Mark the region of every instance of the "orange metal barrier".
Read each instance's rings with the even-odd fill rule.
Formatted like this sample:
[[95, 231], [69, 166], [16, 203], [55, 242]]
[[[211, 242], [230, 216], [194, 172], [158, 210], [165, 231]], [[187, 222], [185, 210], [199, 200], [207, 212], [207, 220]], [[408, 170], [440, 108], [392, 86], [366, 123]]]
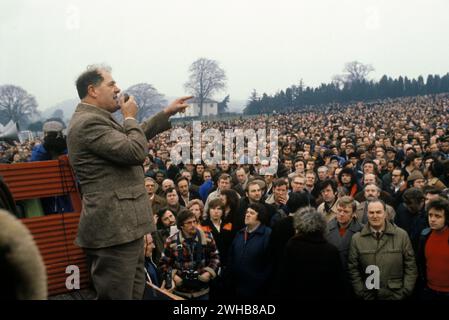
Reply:
[[66, 287], [66, 280], [69, 275], [65, 273], [67, 265], [77, 265], [80, 270], [80, 284], [82, 289], [88, 286], [88, 277], [85, 253], [73, 243], [76, 236], [81, 209], [81, 198], [76, 186], [76, 181], [69, 163], [67, 156], [62, 156], [57, 160], [11, 164], [0, 164], [0, 173], [11, 192], [15, 201], [65, 195], [69, 195], [71, 200], [74, 211], [70, 213], [54, 214], [38, 217], [20, 219], [29, 229], [40, 251], [46, 266], [48, 282], [48, 296], [70, 292]]

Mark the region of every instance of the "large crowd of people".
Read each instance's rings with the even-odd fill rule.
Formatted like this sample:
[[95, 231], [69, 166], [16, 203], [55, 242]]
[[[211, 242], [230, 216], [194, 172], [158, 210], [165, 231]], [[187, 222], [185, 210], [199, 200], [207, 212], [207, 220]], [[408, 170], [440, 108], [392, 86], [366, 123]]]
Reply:
[[[158, 229], [152, 236], [157, 240], [152, 256], [160, 283], [172, 280], [171, 291], [187, 299], [232, 297], [249, 298], [277, 297], [281, 298], [406, 299], [449, 299], [449, 206], [447, 188], [449, 184], [449, 97], [445, 95], [403, 98], [367, 104], [331, 105], [284, 114], [264, 115], [249, 119], [202, 123], [203, 128], [229, 129], [240, 128], [279, 129], [279, 158], [277, 172], [264, 171], [265, 162], [233, 164], [223, 161], [217, 165], [203, 163], [174, 165], [170, 153], [174, 143], [169, 140], [170, 132], [163, 133], [150, 142], [150, 153], [145, 163], [146, 181], [150, 181], [149, 195]], [[203, 242], [203, 254], [195, 258], [195, 250], [176, 251], [188, 229], [192, 232], [190, 247], [200, 249]], [[373, 265], [379, 269], [378, 278], [369, 287], [369, 283]], [[207, 267], [210, 277], [206, 280], [190, 275], [196, 273], [202, 275]], [[191, 130], [190, 124], [180, 124], [184, 129]]]
[[[449, 299], [449, 94], [390, 99], [373, 103], [334, 104], [285, 113], [202, 123], [203, 129], [214, 128], [224, 133], [224, 129], [253, 128], [277, 129], [279, 153], [277, 171], [264, 170], [269, 164], [265, 161], [250, 163], [174, 163], [169, 154], [177, 141], [170, 141], [171, 131], [163, 132], [148, 142], [149, 152], [144, 164], [145, 185], [157, 230], [145, 237], [145, 267], [149, 281], [161, 288], [185, 299], [258, 298], [306, 299], [315, 298], [368, 299]], [[40, 141], [11, 146], [3, 144], [0, 154], [3, 164], [30, 160]], [[179, 123], [175, 127], [192, 130], [192, 123]]]

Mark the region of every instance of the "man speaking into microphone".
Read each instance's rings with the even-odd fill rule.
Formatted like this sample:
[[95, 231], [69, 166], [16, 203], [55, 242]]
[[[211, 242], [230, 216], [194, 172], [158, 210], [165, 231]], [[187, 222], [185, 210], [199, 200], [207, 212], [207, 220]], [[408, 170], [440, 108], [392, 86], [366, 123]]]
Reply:
[[[83, 248], [87, 256], [88, 268], [97, 299], [142, 299], [145, 284], [143, 236], [155, 230], [153, 219], [144, 184], [143, 162], [148, 152], [148, 140], [171, 127], [169, 117], [179, 112], [184, 112], [188, 106], [186, 102], [191, 96], [179, 98], [153, 117], [140, 124], [135, 119], [138, 107], [132, 95], [126, 102], [124, 97], [119, 97], [120, 89], [112, 77], [109, 66], [91, 66], [77, 78], [76, 87], [81, 101], [74, 112], [68, 128], [67, 141], [69, 159], [80, 182], [83, 206], [78, 229], [76, 244]], [[120, 109], [124, 119], [123, 124], [118, 123], [111, 114]]]

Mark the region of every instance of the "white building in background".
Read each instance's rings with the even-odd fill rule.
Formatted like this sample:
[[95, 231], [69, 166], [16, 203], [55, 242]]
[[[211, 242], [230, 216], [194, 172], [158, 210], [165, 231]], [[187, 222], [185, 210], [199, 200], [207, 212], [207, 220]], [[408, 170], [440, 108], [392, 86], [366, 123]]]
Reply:
[[[200, 114], [199, 101], [197, 98], [193, 98], [195, 99], [192, 99], [187, 102], [190, 106], [191, 107], [187, 108], [185, 113], [179, 113], [174, 116], [174, 117], [178, 118], [189, 117], [198, 117]], [[203, 116], [213, 116], [218, 114], [218, 102], [210, 99], [205, 99], [203, 102]]]

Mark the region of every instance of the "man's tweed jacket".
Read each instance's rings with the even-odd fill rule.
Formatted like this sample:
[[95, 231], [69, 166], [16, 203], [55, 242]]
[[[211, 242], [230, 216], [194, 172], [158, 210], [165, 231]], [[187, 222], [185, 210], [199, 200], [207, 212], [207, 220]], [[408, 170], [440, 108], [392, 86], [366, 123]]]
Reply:
[[144, 185], [143, 163], [148, 151], [148, 140], [157, 134], [170, 128], [168, 117], [164, 112], [160, 112], [152, 118], [139, 125], [136, 120], [130, 119], [124, 121], [123, 126], [115, 121], [110, 112], [91, 105], [80, 103], [77, 107], [69, 125], [67, 137], [69, 159], [72, 166], [80, 183], [82, 195], [82, 209], [76, 242], [80, 247], [89, 248], [102, 248], [127, 243], [137, 239], [155, 230], [150, 204]]

